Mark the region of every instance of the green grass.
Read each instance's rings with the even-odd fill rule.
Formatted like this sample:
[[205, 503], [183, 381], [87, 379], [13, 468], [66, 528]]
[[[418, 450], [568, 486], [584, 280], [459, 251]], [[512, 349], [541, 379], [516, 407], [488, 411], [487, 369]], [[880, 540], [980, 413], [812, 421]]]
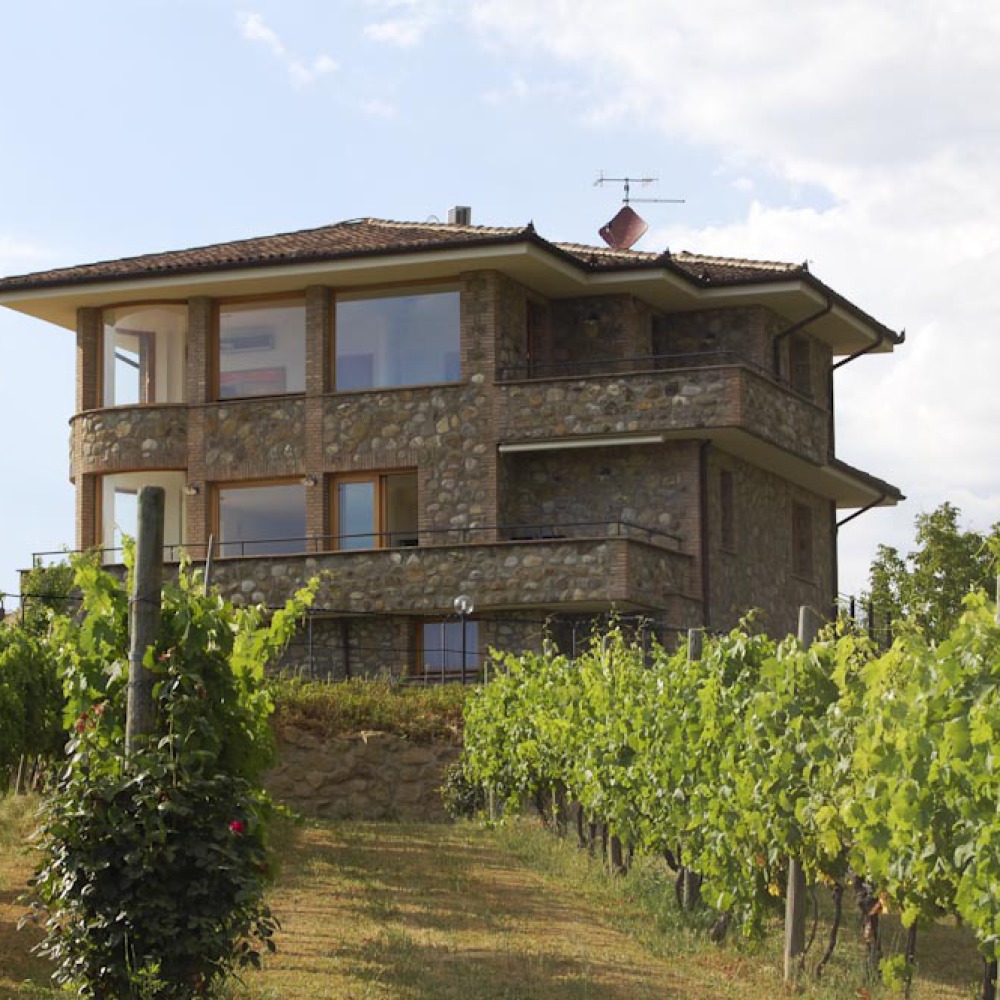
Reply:
[[406, 686], [386, 680], [356, 679], [337, 683], [309, 682], [294, 680], [275, 681], [272, 689], [276, 704], [275, 723], [279, 731], [282, 727], [292, 726], [326, 737], [350, 735], [363, 731], [381, 731], [407, 737], [417, 743], [440, 742], [456, 745], [461, 743], [463, 709], [468, 690], [464, 685]]
[[[625, 878], [608, 878], [587, 852], [555, 839], [527, 819], [494, 829], [471, 823], [448, 825], [341, 822], [284, 824], [275, 832], [280, 868], [270, 901], [282, 924], [277, 953], [262, 971], [229, 986], [228, 997], [252, 1000], [331, 998], [358, 1000], [640, 1000], [647, 998], [765, 1000], [791, 994], [781, 983], [781, 922], [777, 917], [764, 944], [752, 948], [732, 939], [721, 948], [711, 944], [704, 933], [705, 918], [692, 919], [678, 912], [666, 867], [647, 858]], [[31, 807], [0, 799], [0, 998], [49, 997], [46, 966], [27, 952], [37, 932], [12, 929], [24, 907], [15, 901], [30, 873], [30, 859], [18, 851], [30, 825]], [[958, 1000], [974, 996], [981, 967], [965, 932], [944, 924], [922, 935], [914, 1000]], [[806, 976], [796, 995], [817, 1000], [856, 1000], [866, 997], [862, 950], [853, 913], [846, 904], [842, 940], [826, 978], [818, 985]], [[820, 952], [825, 933], [822, 925], [809, 965]], [[887, 936], [902, 945], [902, 936], [891, 924]], [[871, 997], [889, 996], [884, 990], [871, 990]]]

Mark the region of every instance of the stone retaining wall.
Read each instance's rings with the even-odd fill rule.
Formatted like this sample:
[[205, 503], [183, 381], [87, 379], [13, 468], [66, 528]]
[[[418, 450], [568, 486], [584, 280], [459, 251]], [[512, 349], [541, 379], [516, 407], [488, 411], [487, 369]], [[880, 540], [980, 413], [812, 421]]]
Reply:
[[348, 737], [327, 738], [287, 726], [279, 737], [279, 763], [265, 778], [266, 786], [276, 800], [305, 815], [337, 819], [444, 821], [446, 817], [439, 792], [445, 768], [459, 758], [460, 748], [441, 744], [421, 745], [388, 733], [370, 732]]

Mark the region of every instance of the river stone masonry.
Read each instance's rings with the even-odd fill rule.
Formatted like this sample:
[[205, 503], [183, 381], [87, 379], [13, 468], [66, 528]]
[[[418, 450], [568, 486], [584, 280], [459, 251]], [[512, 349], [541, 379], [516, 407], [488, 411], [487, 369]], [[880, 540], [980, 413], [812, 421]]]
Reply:
[[461, 748], [442, 744], [416, 744], [402, 737], [382, 732], [363, 732], [353, 736], [327, 738], [287, 725], [279, 736], [279, 764], [265, 776], [265, 786], [277, 801], [305, 815], [333, 819], [443, 821], [447, 820], [439, 790], [447, 767], [459, 758]]

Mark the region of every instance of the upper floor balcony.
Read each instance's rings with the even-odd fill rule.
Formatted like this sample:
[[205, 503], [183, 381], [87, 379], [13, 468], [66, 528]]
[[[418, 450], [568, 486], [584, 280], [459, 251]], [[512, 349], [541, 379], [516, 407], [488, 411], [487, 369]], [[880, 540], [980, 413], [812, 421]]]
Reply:
[[510, 366], [497, 373], [501, 395], [497, 410], [497, 435], [502, 442], [514, 444], [605, 435], [653, 433], [671, 434], [729, 429], [742, 431], [814, 463], [826, 463], [830, 452], [829, 412], [749, 360], [731, 351], [701, 354], [667, 355], [581, 362]]

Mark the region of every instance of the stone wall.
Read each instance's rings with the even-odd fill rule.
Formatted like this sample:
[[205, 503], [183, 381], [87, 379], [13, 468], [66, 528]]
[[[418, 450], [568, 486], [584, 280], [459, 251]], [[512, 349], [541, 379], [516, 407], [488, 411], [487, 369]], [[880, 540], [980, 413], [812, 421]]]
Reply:
[[441, 744], [419, 745], [397, 736], [375, 732], [340, 738], [326, 738], [287, 726], [279, 736], [279, 764], [265, 776], [265, 786], [279, 802], [305, 815], [335, 819], [446, 821], [439, 791], [446, 767], [458, 759], [460, 748]]
[[689, 442], [670, 442], [659, 445], [640, 445], [506, 454], [501, 464], [501, 479], [506, 485], [503, 523], [514, 525], [579, 525], [581, 533], [587, 533], [585, 525], [597, 522], [627, 522], [677, 536], [680, 551], [697, 552], [697, 541], [693, 516], [697, 503], [698, 481], [697, 446]]
[[159, 405], [161, 406], [123, 407], [92, 410], [73, 417], [73, 476], [95, 472], [105, 473], [151, 469], [185, 469], [187, 462], [187, 434], [188, 412], [184, 405]]
[[468, 385], [344, 394], [326, 397], [323, 424], [324, 460], [328, 471], [349, 471], [416, 467], [419, 471], [419, 528], [425, 533], [460, 527], [496, 525], [496, 454], [492, 442], [490, 395], [480, 374]]
[[205, 439], [204, 474], [209, 480], [229, 481], [301, 475], [305, 467], [305, 401], [300, 397], [289, 396], [261, 399], [233, 400], [207, 408], [205, 414]]
[[[470, 593], [478, 607], [514, 609], [628, 601], [631, 589], [627, 574], [627, 548], [642, 543], [624, 538], [605, 537], [423, 547], [397, 550], [369, 550], [328, 554], [221, 559], [212, 566], [212, 581], [226, 597], [237, 603], [283, 604], [289, 594], [311, 576], [322, 577], [315, 605], [342, 613], [387, 613], [401, 608], [418, 615], [450, 614], [456, 594]], [[660, 571], [670, 584], [689, 574], [690, 556], [651, 546], [661, 563]]]
[[[757, 622], [760, 628], [777, 637], [796, 630], [798, 609], [803, 603], [826, 613], [833, 599], [833, 514], [829, 501], [723, 452], [711, 451], [709, 465], [709, 535], [712, 627], [719, 629], [730, 629], [750, 608], [766, 609]], [[792, 573], [792, 503], [802, 503], [812, 510], [813, 577], [806, 579]], [[721, 519], [718, 482], [721, 469], [729, 470], [733, 477], [734, 547], [728, 552], [721, 548]]]

